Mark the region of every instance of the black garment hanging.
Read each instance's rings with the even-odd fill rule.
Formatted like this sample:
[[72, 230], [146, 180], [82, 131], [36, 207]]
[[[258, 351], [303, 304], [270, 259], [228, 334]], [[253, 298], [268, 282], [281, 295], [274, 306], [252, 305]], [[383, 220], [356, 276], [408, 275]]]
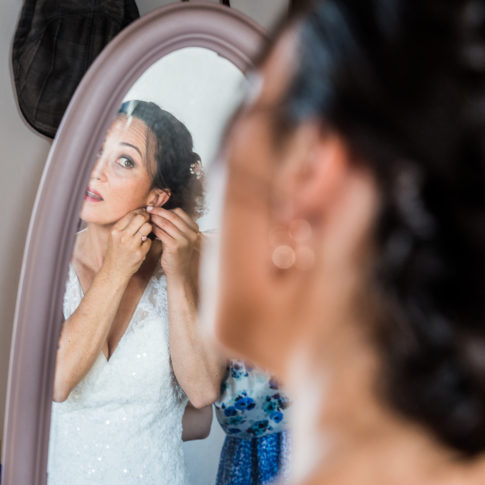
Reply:
[[[230, 0], [220, 0], [220, 3], [223, 5], [230, 7]], [[187, 2], [190, 0], [180, 0], [183, 2]]]
[[50, 137], [54, 137], [61, 119], [78, 84], [90, 65], [106, 45], [112, 39], [126, 26], [140, 16], [134, 0], [25, 0], [15, 34], [12, 53], [14, 81], [20, 108], [25, 118], [36, 130]]

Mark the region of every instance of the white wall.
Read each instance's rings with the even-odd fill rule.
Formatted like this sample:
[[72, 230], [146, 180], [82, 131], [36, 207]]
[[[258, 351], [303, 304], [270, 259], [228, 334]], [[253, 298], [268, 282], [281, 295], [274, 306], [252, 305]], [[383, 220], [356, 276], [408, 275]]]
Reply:
[[[1, 149], [0, 168], [0, 189], [2, 208], [0, 219], [1, 228], [0, 233], [0, 438], [3, 433], [3, 420], [5, 409], [5, 398], [10, 345], [17, 288], [26, 234], [36, 192], [50, 145], [50, 140], [38, 134], [28, 126], [21, 116], [16, 105], [11, 76], [10, 57], [12, 40], [22, 4], [22, 0], [1, 0], [0, 7], [0, 144]], [[186, 445], [187, 461], [193, 485], [214, 483], [218, 455], [223, 435], [214, 419], [212, 434], [208, 441], [190, 443]], [[231, 0], [231, 6], [252, 17], [264, 27], [268, 29], [287, 8], [289, 0]], [[136, 0], [141, 16], [158, 7], [172, 2], [171, 0]]]
[[2, 209], [0, 219], [0, 381], [0, 430], [3, 434], [3, 419], [5, 407], [5, 395], [12, 326], [18, 281], [28, 224], [37, 188], [50, 144], [47, 139], [37, 134], [27, 126], [20, 115], [15, 101], [11, 78], [10, 59], [11, 43], [21, 6], [21, 0], [2, 0], [0, 7], [0, 145], [2, 154], [0, 160], [0, 192]]

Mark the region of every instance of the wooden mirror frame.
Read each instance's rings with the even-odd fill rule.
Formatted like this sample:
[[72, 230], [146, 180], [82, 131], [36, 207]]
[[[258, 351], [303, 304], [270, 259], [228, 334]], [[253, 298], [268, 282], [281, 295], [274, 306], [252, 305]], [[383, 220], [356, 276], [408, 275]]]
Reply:
[[77, 90], [64, 117], [46, 163], [34, 206], [25, 247], [17, 299], [10, 358], [5, 421], [2, 485], [45, 485], [47, 465], [50, 419], [56, 352], [62, 318], [62, 305], [68, 268], [84, 192], [95, 158], [95, 154], [126, 93], [143, 72], [156, 61], [171, 52], [186, 47], [203, 47], [214, 51], [231, 62], [243, 72], [252, 67], [251, 60], [265, 39], [264, 31], [255, 22], [233, 9], [213, 3], [200, 1], [170, 4], [141, 18], [132, 24], [107, 46], [88, 71]]

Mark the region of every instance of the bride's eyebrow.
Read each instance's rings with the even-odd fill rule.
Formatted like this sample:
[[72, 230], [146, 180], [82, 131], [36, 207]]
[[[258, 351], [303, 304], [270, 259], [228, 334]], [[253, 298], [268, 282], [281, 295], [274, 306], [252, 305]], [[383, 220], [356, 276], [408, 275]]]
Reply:
[[121, 142], [120, 144], [124, 146], [128, 146], [136, 150], [140, 155], [140, 157], [144, 158], [139, 148], [136, 146], [130, 143], [126, 142]]

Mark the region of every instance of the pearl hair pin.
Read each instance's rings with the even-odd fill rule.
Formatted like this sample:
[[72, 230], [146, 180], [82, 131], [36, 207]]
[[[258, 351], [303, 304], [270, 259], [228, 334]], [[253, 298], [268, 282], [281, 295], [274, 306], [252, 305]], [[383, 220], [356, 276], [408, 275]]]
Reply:
[[190, 165], [190, 169], [189, 170], [191, 174], [195, 176], [197, 180], [199, 180], [203, 177], [204, 173], [202, 165], [199, 160]]

